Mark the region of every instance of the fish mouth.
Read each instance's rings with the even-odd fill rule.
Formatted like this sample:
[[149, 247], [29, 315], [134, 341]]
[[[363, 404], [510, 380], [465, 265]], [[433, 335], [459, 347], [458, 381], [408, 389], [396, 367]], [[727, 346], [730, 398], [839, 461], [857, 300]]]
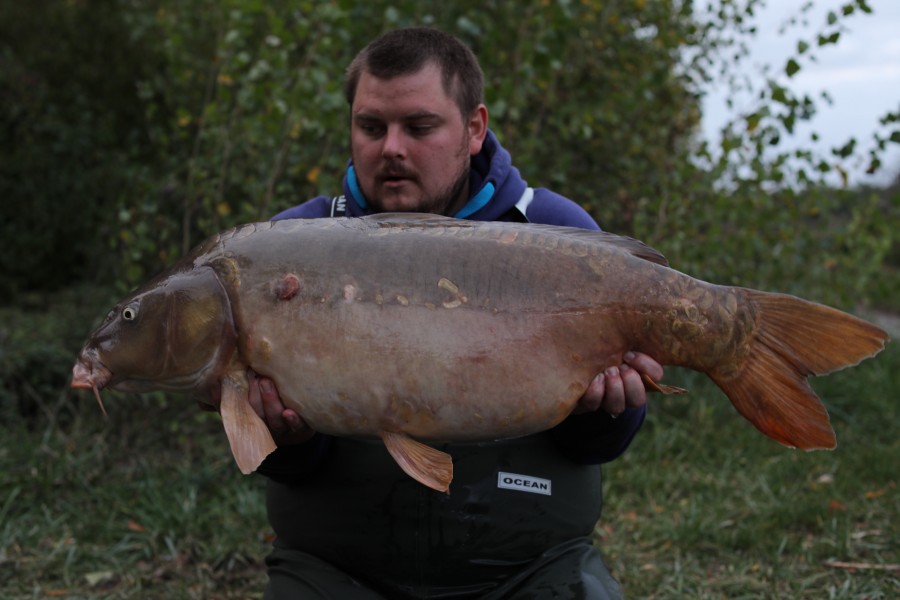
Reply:
[[106, 416], [105, 408], [100, 397], [99, 390], [104, 388], [112, 378], [112, 372], [108, 369], [94, 356], [88, 352], [82, 352], [78, 360], [73, 368], [73, 375], [70, 387], [77, 389], [92, 389], [99, 405], [102, 413]]

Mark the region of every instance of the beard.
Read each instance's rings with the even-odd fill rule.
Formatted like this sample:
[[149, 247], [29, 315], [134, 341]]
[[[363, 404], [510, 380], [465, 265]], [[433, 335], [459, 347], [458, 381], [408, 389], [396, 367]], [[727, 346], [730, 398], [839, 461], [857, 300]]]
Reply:
[[[450, 183], [432, 194], [424, 195], [416, 201], [415, 206], [409, 205], [390, 209], [397, 212], [420, 212], [451, 216], [460, 210], [467, 200], [464, 196], [468, 189], [471, 161], [468, 154], [469, 140], [468, 135], [464, 135], [463, 139], [455, 156], [458, 161], [459, 167]], [[405, 178], [419, 185], [421, 190], [422, 179], [431, 175], [417, 173], [408, 169], [403, 161], [387, 160], [380, 167], [375, 175], [376, 189], [380, 188], [377, 183], [391, 177], [400, 177]], [[360, 187], [368, 202], [380, 212], [385, 211], [385, 200], [373, 190], [366, 189], [360, 180]], [[351, 156], [355, 165], [355, 157]]]
[[464, 205], [463, 193], [468, 189], [470, 166], [470, 162], [464, 162], [451, 184], [432, 196], [423, 198], [420, 207], [417, 212], [426, 212], [448, 216], [453, 216], [450, 212], [457, 213]]

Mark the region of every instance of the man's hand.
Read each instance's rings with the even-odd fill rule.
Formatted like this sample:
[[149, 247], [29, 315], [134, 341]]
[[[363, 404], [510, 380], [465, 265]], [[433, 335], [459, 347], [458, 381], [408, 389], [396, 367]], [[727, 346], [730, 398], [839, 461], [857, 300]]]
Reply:
[[656, 382], [663, 378], [663, 366], [647, 355], [636, 352], [627, 352], [624, 357], [624, 364], [618, 367], [611, 367], [595, 377], [576, 406], [573, 415], [603, 410], [615, 418], [627, 408], [640, 408], [646, 404], [647, 394], [641, 375], [647, 375]]
[[289, 445], [301, 443], [310, 439], [315, 432], [303, 420], [296, 411], [286, 407], [281, 400], [274, 383], [271, 379], [251, 373], [249, 377], [249, 401], [255, 412], [261, 417], [268, 427], [277, 445]]

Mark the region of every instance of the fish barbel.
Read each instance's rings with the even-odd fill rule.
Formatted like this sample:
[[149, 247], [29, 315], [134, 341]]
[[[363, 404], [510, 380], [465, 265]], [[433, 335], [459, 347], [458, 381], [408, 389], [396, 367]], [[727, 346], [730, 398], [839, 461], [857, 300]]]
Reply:
[[626, 351], [645, 352], [661, 363], [689, 368], [709, 375], [742, 414], [764, 434], [788, 446], [806, 449], [833, 448], [836, 440], [826, 411], [806, 379], [850, 366], [881, 351], [888, 337], [884, 331], [850, 314], [791, 296], [703, 282], [670, 268], [662, 254], [635, 240], [601, 232], [541, 225], [468, 221], [421, 214], [384, 214], [370, 217], [274, 221], [246, 225], [212, 236], [176, 264], [120, 302], [87, 341], [73, 369], [73, 388], [189, 391], [216, 398], [235, 459], [243, 472], [254, 471], [275, 445], [267, 428], [248, 403], [248, 369], [274, 380], [282, 400], [317, 431], [334, 435], [380, 437], [404, 471], [434, 489], [446, 491], [452, 478], [451, 458], [421, 441], [498, 440], [550, 429], [569, 415], [595, 375], [622, 362]]

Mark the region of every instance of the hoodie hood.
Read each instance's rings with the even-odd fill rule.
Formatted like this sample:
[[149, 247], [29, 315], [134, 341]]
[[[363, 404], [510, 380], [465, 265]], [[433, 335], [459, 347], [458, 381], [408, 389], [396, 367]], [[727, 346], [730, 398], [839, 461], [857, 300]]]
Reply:
[[[471, 158], [470, 179], [469, 183], [470, 197], [466, 205], [452, 217], [484, 221], [497, 220], [514, 207], [526, 191], [527, 185], [516, 168], [512, 165], [510, 153], [501, 146], [493, 132], [489, 129], [480, 152]], [[348, 164], [347, 171], [343, 183], [343, 192], [347, 199], [347, 216], [362, 216], [374, 213], [359, 187], [352, 160]]]

